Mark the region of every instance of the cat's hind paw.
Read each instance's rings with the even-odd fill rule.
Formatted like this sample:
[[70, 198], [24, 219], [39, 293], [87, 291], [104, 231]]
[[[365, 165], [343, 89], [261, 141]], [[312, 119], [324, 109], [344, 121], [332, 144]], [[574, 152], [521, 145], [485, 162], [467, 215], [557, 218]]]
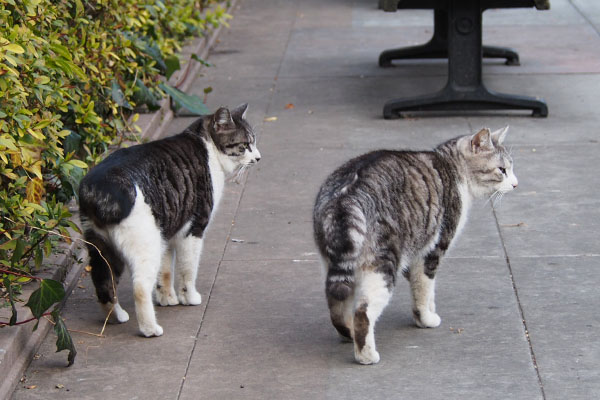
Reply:
[[428, 310], [422, 311], [415, 310], [413, 313], [415, 324], [420, 328], [434, 328], [438, 327], [441, 323], [441, 319], [437, 313]]
[[156, 290], [156, 297], [157, 303], [161, 306], [173, 306], [179, 304], [179, 301], [176, 295], [174, 290], [163, 290], [162, 288]]
[[192, 290], [187, 290], [183, 289], [179, 294], [178, 297], [180, 304], [187, 305], [197, 305], [201, 304], [201, 294], [194, 289]]
[[108, 322], [113, 323], [126, 323], [129, 319], [129, 315], [118, 303], [114, 303], [110, 303], [100, 304], [105, 314], [109, 316]]
[[371, 346], [365, 345], [360, 352], [355, 347], [355, 359], [359, 364], [366, 365], [377, 364], [380, 360], [380, 356], [378, 352], [373, 348]]

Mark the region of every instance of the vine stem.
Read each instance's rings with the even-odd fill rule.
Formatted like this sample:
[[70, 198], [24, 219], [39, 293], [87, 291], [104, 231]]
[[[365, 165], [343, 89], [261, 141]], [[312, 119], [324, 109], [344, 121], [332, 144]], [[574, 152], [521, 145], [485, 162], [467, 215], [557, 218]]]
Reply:
[[[23, 321], [17, 322], [15, 324], [11, 325], [8, 323], [0, 321], [0, 326], [9, 326], [20, 325], [25, 324], [37, 319], [38, 318], [33, 317]], [[43, 317], [50, 316], [52, 312], [49, 312], [42, 314], [43, 315], [39, 318]]]
[[23, 277], [27, 278], [41, 281], [43, 279], [32, 275], [31, 275], [19, 273], [13, 271], [0, 268], [0, 273], [3, 273], [21, 277]]

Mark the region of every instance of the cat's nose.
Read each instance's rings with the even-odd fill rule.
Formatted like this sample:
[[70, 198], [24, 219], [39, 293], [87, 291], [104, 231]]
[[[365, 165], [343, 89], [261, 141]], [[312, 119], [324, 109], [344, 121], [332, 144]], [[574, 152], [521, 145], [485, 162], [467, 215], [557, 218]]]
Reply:
[[515, 184], [512, 184], [513, 189], [516, 189], [518, 185], [518, 183], [513, 183]]
[[259, 162], [261, 158], [260, 155], [259, 157], [255, 157], [255, 162]]

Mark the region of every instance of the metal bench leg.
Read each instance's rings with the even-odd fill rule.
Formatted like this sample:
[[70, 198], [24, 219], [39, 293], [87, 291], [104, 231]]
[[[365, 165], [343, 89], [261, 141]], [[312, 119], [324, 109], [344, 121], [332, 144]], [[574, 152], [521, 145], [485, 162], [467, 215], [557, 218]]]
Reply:
[[399, 117], [401, 112], [410, 111], [478, 110], [494, 110], [501, 109], [532, 110], [532, 115], [543, 117], [548, 115], [547, 106], [543, 100], [529, 97], [496, 93], [484, 87], [482, 80], [481, 9], [480, 0], [450, 0], [448, 10], [448, 23], [451, 29], [448, 30], [448, 81], [444, 89], [437, 93], [412, 98], [389, 100], [384, 107], [384, 118]]
[[[436, 10], [434, 12], [434, 32], [432, 38], [426, 43], [422, 45], [385, 50], [380, 54], [379, 61], [379, 66], [384, 67], [392, 67], [392, 60], [407, 59], [448, 58], [448, 15], [446, 10]], [[506, 58], [506, 65], [520, 65], [518, 53], [514, 49], [492, 46], [483, 46], [483, 58]]]
[[508, 65], [516, 66], [520, 65], [519, 54], [512, 48], [491, 46], [483, 45], [483, 58], [506, 58], [505, 64]]
[[447, 58], [448, 52], [447, 31], [447, 13], [443, 10], [434, 10], [434, 32], [432, 38], [426, 43], [422, 45], [386, 50], [381, 53], [379, 59], [379, 66], [384, 67], [392, 67], [392, 60], [405, 59], [443, 58]]

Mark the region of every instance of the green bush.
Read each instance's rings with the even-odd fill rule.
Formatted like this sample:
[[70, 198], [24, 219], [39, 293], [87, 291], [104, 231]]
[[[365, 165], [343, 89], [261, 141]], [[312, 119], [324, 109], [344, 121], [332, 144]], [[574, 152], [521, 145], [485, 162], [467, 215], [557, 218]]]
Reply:
[[228, 16], [222, 7], [212, 0], [0, 0], [0, 266], [5, 304], [11, 304], [18, 283], [40, 266], [44, 257], [51, 253], [60, 240], [69, 237], [68, 227], [77, 230], [66, 205], [76, 194], [76, 189], [87, 168], [103, 158], [109, 147], [131, 133], [128, 118], [140, 109], [156, 109], [164, 92], [159, 86], [179, 63], [175, 55], [187, 38], [202, 35], [209, 29], [223, 23]]

